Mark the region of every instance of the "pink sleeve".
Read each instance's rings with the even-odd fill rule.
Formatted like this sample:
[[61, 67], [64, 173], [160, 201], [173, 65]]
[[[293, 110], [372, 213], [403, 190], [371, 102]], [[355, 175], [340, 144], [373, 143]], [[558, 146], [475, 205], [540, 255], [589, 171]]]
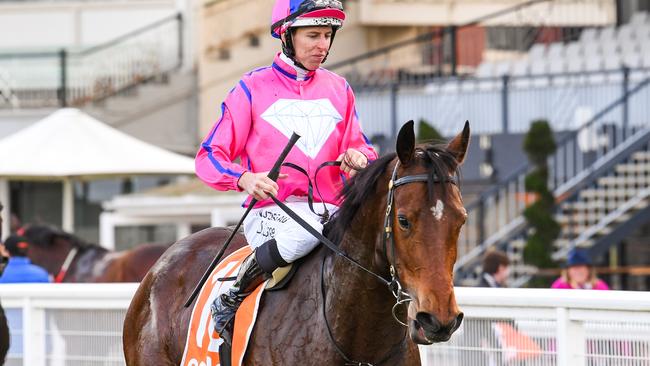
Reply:
[[229, 93], [221, 108], [221, 116], [201, 145], [195, 159], [195, 170], [198, 177], [208, 185], [218, 190], [234, 190], [241, 191], [237, 184], [240, 177], [246, 170], [243, 166], [234, 162], [244, 151], [251, 125], [250, 92], [242, 80], [239, 85]]
[[603, 281], [599, 279], [600, 280], [597, 280], [595, 287], [594, 285], [594, 290], [610, 290], [609, 286]]
[[378, 156], [367, 137], [363, 133], [359, 121], [355, 103], [355, 96], [350, 86], [346, 84], [348, 99], [348, 103], [346, 111], [346, 128], [341, 146], [340, 145], [341, 150], [339, 154], [344, 153], [349, 148], [353, 148], [363, 153], [368, 159], [370, 161], [376, 160]]
[[571, 286], [560, 278], [559, 278], [555, 280], [551, 286], [551, 288], [556, 289], [571, 289]]

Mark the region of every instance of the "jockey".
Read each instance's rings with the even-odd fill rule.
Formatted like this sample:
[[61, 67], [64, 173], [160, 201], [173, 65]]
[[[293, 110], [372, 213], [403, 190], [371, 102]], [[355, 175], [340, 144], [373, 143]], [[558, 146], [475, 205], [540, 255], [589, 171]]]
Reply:
[[[320, 242], [287, 215], [268, 197], [273, 195], [293, 209], [316, 229], [322, 231], [322, 225], [317, 212], [310, 211], [308, 201], [308, 177], [295, 170], [282, 169], [278, 184], [266, 176], [293, 132], [302, 136], [287, 157], [286, 161], [302, 167], [312, 180], [317, 179], [320, 196], [315, 198], [331, 212], [337, 209], [338, 193], [347, 175], [351, 176], [378, 156], [362, 133], [355, 108], [354, 94], [345, 79], [320, 67], [327, 57], [335, 35], [346, 17], [339, 0], [277, 0], [273, 9], [271, 34], [282, 41], [282, 52], [277, 53], [271, 66], [246, 73], [221, 105], [221, 118], [214, 126], [202, 144], [196, 156], [196, 174], [205, 183], [218, 190], [246, 191], [250, 196], [245, 205], [249, 205], [251, 196], [259, 201], [243, 222], [246, 239], [255, 250], [243, 262], [231, 291], [217, 298], [211, 308], [216, 330], [228, 345], [232, 338], [233, 318], [240, 303], [277, 268], [285, 266], [308, 254]], [[316, 170], [323, 162], [341, 160], [341, 168], [325, 168], [315, 177]]]

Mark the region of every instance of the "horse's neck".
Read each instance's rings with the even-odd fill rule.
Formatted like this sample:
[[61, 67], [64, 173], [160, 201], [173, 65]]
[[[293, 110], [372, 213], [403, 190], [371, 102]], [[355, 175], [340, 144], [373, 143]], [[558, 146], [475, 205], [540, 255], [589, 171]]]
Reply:
[[103, 271], [97, 266], [105, 266], [102, 264], [108, 252], [104, 248], [93, 246], [89, 246], [87, 247], [78, 247], [78, 252], [70, 267], [66, 280], [74, 280], [74, 282], [93, 282], [95, 278]]
[[[377, 353], [377, 349], [387, 352], [398, 352], [400, 347], [405, 347], [404, 339], [406, 330], [393, 319], [391, 310], [395, 300], [386, 285], [373, 276], [338, 256], [330, 256], [326, 262], [327, 314], [337, 343], [345, 350], [360, 350], [361, 353], [347, 355], [360, 361], [380, 361], [384, 354]], [[387, 278], [389, 272], [382, 253], [377, 251], [383, 230], [383, 214], [385, 207], [384, 202], [378, 202], [373, 205], [369, 204], [361, 209], [339, 246], [350, 256], [372, 271]], [[372, 217], [371, 221], [366, 219], [361, 228], [359, 217]]]

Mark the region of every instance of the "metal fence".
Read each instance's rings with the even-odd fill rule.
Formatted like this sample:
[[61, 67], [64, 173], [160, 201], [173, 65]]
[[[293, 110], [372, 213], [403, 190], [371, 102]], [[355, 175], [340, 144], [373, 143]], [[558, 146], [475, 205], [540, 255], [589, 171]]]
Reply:
[[423, 364], [428, 365], [463, 366], [519, 365], [542, 366], [578, 366], [589, 365], [650, 366], [650, 294], [645, 292], [520, 289], [458, 288], [456, 292], [459, 304], [467, 316], [462, 325], [449, 342], [422, 348]]
[[83, 366], [87, 365], [118, 366], [125, 365], [122, 350], [122, 326], [125, 314], [137, 284], [77, 284], [67, 285], [37, 284], [21, 285], [0, 285], [0, 297], [8, 319], [11, 337], [11, 345], [5, 366]]
[[[407, 121], [423, 119], [436, 126], [444, 136], [454, 136], [465, 121], [469, 119], [473, 133], [482, 134], [509, 133], [526, 133], [532, 120], [547, 119], [555, 131], [565, 131], [578, 129], [591, 118], [616, 100], [625, 96], [640, 85], [650, 74], [650, 69], [625, 69], [591, 72], [517, 76], [506, 76], [498, 78], [443, 78], [424, 83], [400, 83], [359, 87], [355, 88], [358, 112], [363, 118], [364, 131], [368, 136], [383, 135], [387, 137], [395, 137], [400, 125]], [[650, 90], [645, 89], [624, 100], [601, 117], [611, 123], [626, 126], [645, 124], [650, 108], [644, 101], [650, 96]]]
[[5, 53], [0, 55], [0, 108], [30, 108], [81, 105], [88, 102], [102, 99], [173, 70], [181, 65], [183, 57], [182, 31], [183, 27], [183, 20], [180, 13], [122, 36], [108, 43], [80, 50], [72, 50], [64, 49], [54, 52]]
[[[585, 366], [589, 365], [650, 366], [650, 293], [645, 292], [552, 290], [540, 289], [504, 289], [456, 288], [456, 295], [459, 305], [466, 316], [460, 329], [454, 334], [449, 342], [421, 347], [422, 364], [428, 366], [469, 366], [518, 365], [543, 366]], [[2, 304], [8, 314], [12, 342], [6, 366], [83, 365], [124, 365], [122, 350], [121, 332], [124, 315], [137, 284], [63, 284], [51, 285], [32, 284], [28, 285], [0, 285]]]

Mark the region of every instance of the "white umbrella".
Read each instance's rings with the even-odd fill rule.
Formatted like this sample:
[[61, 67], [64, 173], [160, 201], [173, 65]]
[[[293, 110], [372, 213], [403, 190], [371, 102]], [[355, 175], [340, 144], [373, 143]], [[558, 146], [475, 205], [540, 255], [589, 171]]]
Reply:
[[0, 199], [7, 208], [4, 212], [4, 225], [9, 225], [8, 212], [9, 203], [8, 180], [62, 180], [64, 184], [63, 207], [63, 230], [73, 231], [73, 197], [72, 182], [75, 178], [92, 179], [121, 176], [144, 175], [162, 175], [193, 174], [195, 169], [193, 159], [166, 150], [142, 141], [119, 131], [76, 109], [69, 108], [59, 110], [40, 121], [5, 138], [0, 141], [0, 179], [4, 177], [4, 184], [0, 184]]

